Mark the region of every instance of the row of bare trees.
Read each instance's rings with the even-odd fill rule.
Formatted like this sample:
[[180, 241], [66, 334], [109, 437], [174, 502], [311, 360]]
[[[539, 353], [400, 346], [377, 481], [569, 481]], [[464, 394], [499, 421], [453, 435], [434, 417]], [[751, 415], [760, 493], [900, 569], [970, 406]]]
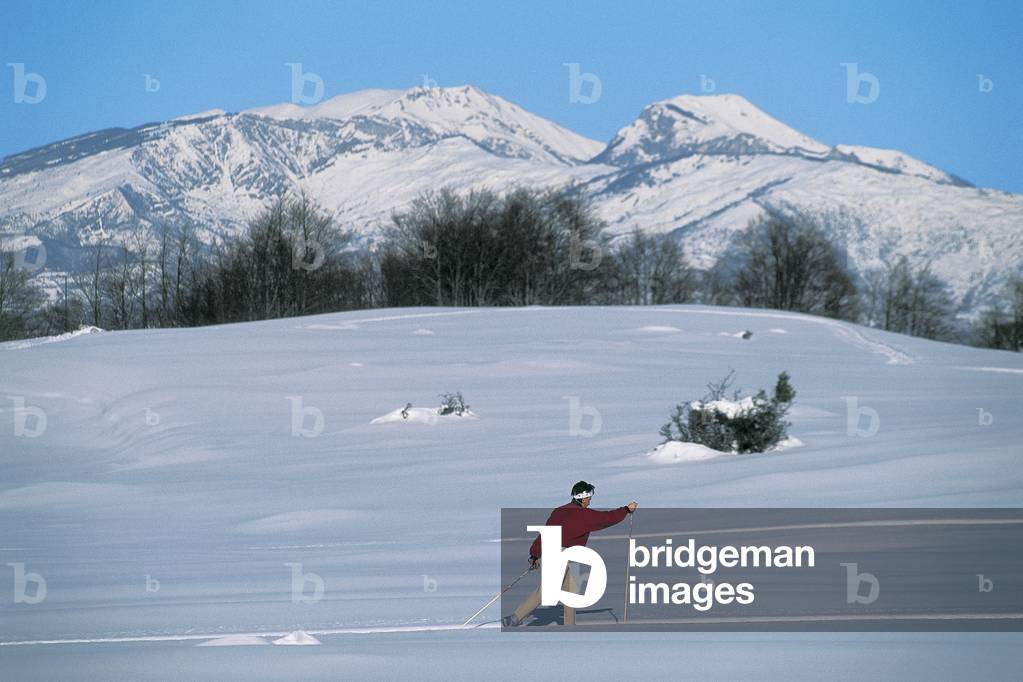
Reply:
[[586, 204], [564, 190], [539, 190], [519, 188], [502, 195], [487, 189], [460, 194], [450, 190], [425, 194], [414, 201], [406, 211], [395, 215], [380, 250], [382, 276], [389, 306], [486, 306], [491, 305], [586, 304], [599, 293], [599, 262], [606, 244], [602, 225]]
[[32, 281], [30, 272], [19, 263], [15, 253], [11, 252], [0, 252], [0, 340], [14, 339], [29, 335], [29, 331], [35, 328], [34, 312], [42, 305], [45, 298], [43, 291]]
[[447, 190], [420, 196], [405, 212], [395, 215], [379, 251], [386, 302], [393, 306], [435, 305], [470, 306], [503, 305], [663, 304], [692, 302], [696, 293], [696, 273], [687, 263], [679, 243], [669, 235], [648, 235], [637, 230], [612, 244], [603, 224], [586, 200], [569, 188], [546, 190], [519, 188], [502, 195], [489, 189], [460, 194]]
[[85, 248], [80, 268], [56, 278], [56, 292], [50, 303], [41, 307], [45, 296], [26, 270], [18, 267], [14, 253], [3, 253], [0, 262], [0, 339], [61, 333], [86, 324], [108, 329], [192, 326], [303, 315], [382, 305], [376, 271], [369, 256], [350, 249], [352, 234], [338, 230], [334, 220], [305, 195], [279, 199], [255, 218], [240, 235], [221, 239], [210, 245], [203, 244], [190, 226], [166, 229], [156, 238], [139, 228], [117, 242], [99, 240]]
[[40, 310], [42, 294], [9, 253], [0, 260], [0, 339], [68, 331], [84, 324], [116, 329], [187, 326], [276, 318], [352, 309], [391, 306], [578, 305], [586, 304], [641, 305], [697, 302], [798, 311], [856, 321], [895, 332], [1018, 350], [1023, 346], [1023, 279], [1013, 280], [1001, 305], [986, 312], [975, 329], [963, 328], [948, 286], [924, 264], [915, 264], [904, 257], [860, 276], [849, 269], [845, 254], [832, 238], [835, 228], [823, 218], [793, 211], [770, 211], [737, 233], [715, 266], [706, 272], [691, 267], [674, 235], [633, 232], [613, 240], [582, 194], [569, 187], [557, 189], [518, 188], [502, 193], [484, 189], [463, 193], [447, 190], [424, 194], [394, 218], [374, 248], [355, 248], [354, 237], [305, 195], [283, 197], [262, 211], [241, 234], [204, 245], [191, 228], [166, 229], [156, 237], [139, 229], [117, 244], [99, 242], [87, 247], [85, 266], [59, 280], [57, 296]]

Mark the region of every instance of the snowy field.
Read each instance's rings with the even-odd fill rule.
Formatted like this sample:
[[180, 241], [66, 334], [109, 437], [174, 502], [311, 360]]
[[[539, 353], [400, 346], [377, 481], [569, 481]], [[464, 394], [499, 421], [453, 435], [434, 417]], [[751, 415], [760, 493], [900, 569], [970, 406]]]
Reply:
[[[500, 633], [496, 604], [469, 630], [456, 627], [499, 590], [499, 508], [554, 507], [579, 478], [597, 483], [594, 507], [613, 507], [635, 499], [643, 506], [1023, 506], [1022, 356], [921, 340], [803, 315], [690, 306], [652, 308], [431, 309], [368, 311], [198, 329], [90, 333], [41, 342], [0, 343], [0, 679], [547, 679], [581, 675], [596, 679], [1015, 679], [1023, 663], [1023, 634], [714, 634]], [[778, 371], [787, 370], [797, 391], [790, 433], [804, 445], [755, 456], [648, 456], [674, 403], [698, 398], [732, 368], [745, 392], [772, 387]], [[37, 603], [14, 603], [18, 567], [45, 580], [46, 597]], [[473, 417], [430, 416], [442, 393], [462, 391]], [[320, 646], [270, 645], [297, 629], [307, 632]], [[413, 419], [399, 418], [408, 402]]]

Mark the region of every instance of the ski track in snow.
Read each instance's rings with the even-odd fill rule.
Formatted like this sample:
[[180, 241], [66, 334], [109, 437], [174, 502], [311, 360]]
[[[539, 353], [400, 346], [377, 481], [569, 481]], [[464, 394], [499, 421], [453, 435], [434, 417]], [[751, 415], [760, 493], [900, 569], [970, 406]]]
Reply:
[[900, 365], [913, 364], [915, 358], [891, 346], [872, 339], [858, 329], [849, 326], [837, 325], [834, 328], [837, 336], [845, 341], [883, 355], [888, 358], [888, 364]]
[[[832, 328], [840, 339], [851, 344], [882, 355], [888, 358], [888, 364], [895, 364], [902, 365], [915, 363], [914, 357], [894, 347], [871, 338], [855, 326], [850, 323], [793, 313], [767, 312], [753, 312], [738, 308], [736, 312], [717, 310], [665, 308], [656, 310], [660, 312], [679, 314], [696, 314], [753, 317], [772, 319], [785, 319], [819, 324]], [[636, 310], [635, 312], [652, 312], [649, 310]]]
[[[229, 637], [280, 638], [289, 635], [291, 631], [273, 631], [269, 632], [226, 632], [195, 634], [143, 635], [133, 636], [10, 641], [0, 641], [0, 646], [95, 644], [143, 642], [174, 642], [214, 640]], [[500, 629], [500, 623], [493, 622], [472, 626], [465, 626], [457, 624], [402, 626], [350, 627], [345, 628], [313, 629], [303, 630], [306, 634], [314, 636], [337, 635], [366, 635], [488, 629]]]
[[981, 372], [1015, 374], [1023, 374], [1023, 369], [1015, 368], [994, 367], [984, 366], [957, 366], [953, 368], [956, 369], [979, 372]]

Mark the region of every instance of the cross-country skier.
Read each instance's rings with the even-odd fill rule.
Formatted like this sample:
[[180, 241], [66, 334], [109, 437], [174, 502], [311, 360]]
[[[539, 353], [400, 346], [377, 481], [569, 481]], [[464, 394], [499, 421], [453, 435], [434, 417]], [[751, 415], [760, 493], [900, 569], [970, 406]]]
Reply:
[[[545, 525], [561, 527], [563, 548], [573, 546], [586, 545], [590, 533], [612, 526], [620, 522], [638, 507], [635, 501], [611, 511], [598, 511], [590, 508], [595, 487], [585, 481], [579, 481], [572, 488], [572, 498], [569, 503], [553, 509]], [[538, 587], [530, 596], [516, 608], [513, 614], [504, 618], [502, 623], [506, 626], [519, 626], [541, 603], [541, 587]], [[530, 547], [529, 567], [534, 570], [538, 568], [541, 556], [541, 542], [539, 534]], [[562, 590], [580, 593], [571, 570], [566, 568]], [[564, 605], [564, 625], [575, 625], [575, 609]]]

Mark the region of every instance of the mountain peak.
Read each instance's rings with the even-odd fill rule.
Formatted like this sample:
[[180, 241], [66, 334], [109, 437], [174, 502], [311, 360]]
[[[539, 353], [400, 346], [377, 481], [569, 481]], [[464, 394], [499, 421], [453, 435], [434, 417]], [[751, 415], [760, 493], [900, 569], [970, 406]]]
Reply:
[[251, 109], [241, 113], [280, 119], [328, 119], [346, 121], [358, 118], [402, 126], [427, 128], [440, 137], [464, 137], [491, 151], [523, 158], [539, 153], [553, 158], [560, 162], [573, 164], [590, 159], [604, 146], [600, 143], [586, 138], [533, 114], [498, 96], [487, 93], [471, 84], [452, 87], [429, 87], [419, 86], [405, 90], [365, 90], [339, 95], [314, 105], [305, 107], [289, 103]]
[[350, 93], [341, 94], [309, 106], [304, 106], [293, 103], [284, 103], [245, 110], [241, 113], [281, 119], [301, 119], [305, 120], [321, 118], [347, 119], [351, 116], [370, 111], [401, 98], [406, 91], [394, 89], [369, 89]]
[[340, 94], [308, 106], [288, 102], [249, 109], [242, 112], [271, 118], [308, 120], [322, 118], [338, 119], [342, 120], [358, 115], [370, 115], [398, 102], [432, 102], [439, 106], [466, 106], [472, 103], [482, 103], [492, 96], [471, 85], [454, 87], [430, 87], [418, 86], [408, 89], [369, 89]]
[[723, 154], [730, 155], [759, 153], [790, 154], [814, 158], [824, 158], [831, 152], [829, 147], [785, 125], [764, 112], [738, 94], [683, 95], [653, 103], [645, 108], [637, 119], [619, 131], [605, 150], [596, 160], [620, 166], [628, 166], [700, 154]]

